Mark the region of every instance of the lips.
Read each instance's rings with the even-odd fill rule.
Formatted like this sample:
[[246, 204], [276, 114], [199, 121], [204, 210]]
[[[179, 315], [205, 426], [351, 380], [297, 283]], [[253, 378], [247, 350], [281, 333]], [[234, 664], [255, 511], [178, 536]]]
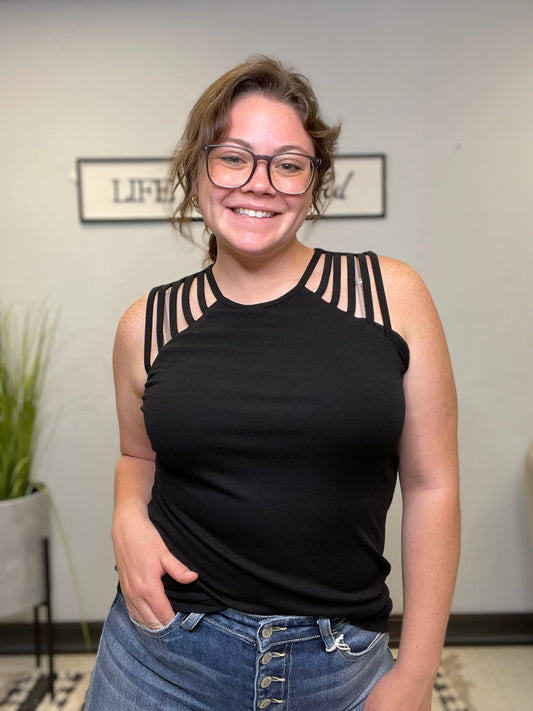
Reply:
[[255, 218], [268, 218], [272, 217], [278, 213], [267, 211], [261, 210], [257, 210], [245, 208], [233, 208], [233, 212], [238, 215], [240, 215]]

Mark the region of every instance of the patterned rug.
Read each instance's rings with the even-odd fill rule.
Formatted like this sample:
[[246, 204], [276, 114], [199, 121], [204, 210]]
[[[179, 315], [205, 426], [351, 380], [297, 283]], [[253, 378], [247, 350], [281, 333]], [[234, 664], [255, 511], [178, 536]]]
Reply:
[[434, 686], [432, 702], [432, 711], [442, 708], [442, 711], [469, 711], [468, 707], [459, 696], [442, 663], [438, 671]]
[[[0, 675], [0, 711], [83, 711], [84, 700], [91, 673], [59, 672], [54, 685], [54, 699], [50, 700], [48, 677], [37, 671], [30, 674], [13, 674]], [[440, 667], [435, 684], [432, 705], [432, 711], [470, 711], [458, 695], [444, 668]]]
[[90, 678], [90, 672], [59, 672], [54, 683], [54, 700], [50, 699], [48, 675], [38, 671], [31, 673], [12, 674], [1, 675], [0, 682], [0, 711], [82, 711], [86, 692]]

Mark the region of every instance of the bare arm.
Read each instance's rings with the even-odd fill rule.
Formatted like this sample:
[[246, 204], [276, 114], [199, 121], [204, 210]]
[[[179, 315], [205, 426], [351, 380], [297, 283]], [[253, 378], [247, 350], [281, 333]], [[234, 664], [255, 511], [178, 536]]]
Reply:
[[161, 578], [166, 573], [183, 583], [191, 582], [198, 576], [173, 557], [148, 517], [147, 506], [150, 500], [155, 468], [155, 456], [147, 436], [141, 411], [142, 395], [146, 378], [143, 361], [145, 299], [141, 299], [129, 309], [122, 318], [117, 331], [113, 357], [116, 397], [120, 436], [121, 457], [117, 465], [115, 475], [115, 505], [112, 528], [112, 535], [121, 589], [131, 616], [145, 626], [152, 628], [158, 628], [168, 623], [175, 615], [164, 591]]
[[432, 688], [440, 659], [458, 567], [460, 522], [457, 448], [457, 409], [455, 389], [447, 346], [438, 315], [428, 292], [421, 279], [405, 265], [385, 260], [383, 264], [386, 287], [391, 296], [390, 303], [393, 326], [404, 335], [410, 347], [411, 359], [404, 383], [406, 402], [406, 420], [400, 448], [400, 481], [403, 504], [402, 533], [402, 564], [404, 599], [403, 623], [397, 664], [376, 686], [366, 702], [365, 711], [430, 711]]

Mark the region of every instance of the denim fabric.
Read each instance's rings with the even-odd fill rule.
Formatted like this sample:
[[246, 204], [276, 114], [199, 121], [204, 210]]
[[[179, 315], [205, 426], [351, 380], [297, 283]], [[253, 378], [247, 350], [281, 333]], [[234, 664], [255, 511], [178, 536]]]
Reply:
[[268, 708], [272, 711], [362, 711], [366, 697], [377, 680], [393, 666], [393, 659], [388, 647], [388, 635], [361, 629], [345, 621], [308, 617], [247, 615], [231, 610], [213, 614], [193, 613], [178, 613], [168, 625], [153, 632], [130, 619], [123, 598], [119, 593], [106, 620], [84, 711], [255, 711]]

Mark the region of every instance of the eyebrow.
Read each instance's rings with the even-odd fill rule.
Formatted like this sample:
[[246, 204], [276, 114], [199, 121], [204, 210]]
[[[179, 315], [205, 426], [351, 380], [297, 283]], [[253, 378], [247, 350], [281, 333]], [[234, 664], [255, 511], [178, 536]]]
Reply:
[[[293, 144], [287, 144], [279, 147], [275, 152], [275, 154], [289, 152], [294, 151], [302, 153], [305, 155], [310, 155], [301, 145]], [[232, 143], [238, 144], [245, 148], [254, 152], [252, 145], [245, 140], [229, 136], [223, 139], [223, 144], [229, 143], [234, 144]]]

